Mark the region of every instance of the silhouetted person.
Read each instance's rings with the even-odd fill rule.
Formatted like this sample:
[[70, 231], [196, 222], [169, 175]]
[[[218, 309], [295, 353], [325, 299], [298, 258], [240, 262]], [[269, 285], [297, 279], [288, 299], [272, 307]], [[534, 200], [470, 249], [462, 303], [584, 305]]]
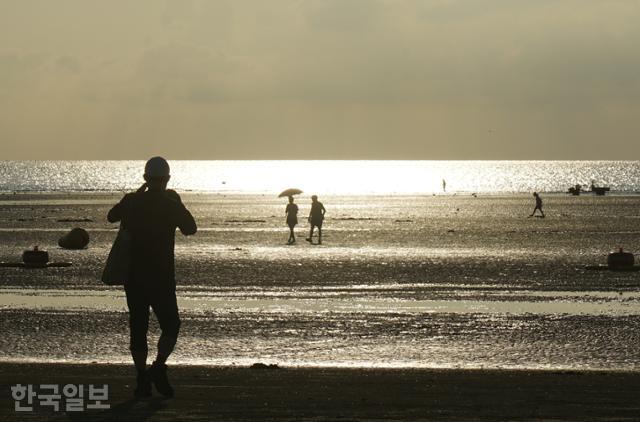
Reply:
[[326, 211], [322, 203], [317, 200], [317, 196], [313, 194], [311, 208], [308, 220], [311, 223], [309, 237], [305, 239], [312, 244], [313, 231], [314, 232], [314, 227], [318, 227], [318, 244], [322, 244], [322, 227], [324, 216]]
[[[146, 182], [137, 192], [125, 195], [120, 202], [109, 211], [107, 218], [110, 223], [121, 221], [121, 226], [131, 234], [132, 242], [132, 259], [129, 277], [124, 286], [129, 310], [130, 340], [130, 349], [137, 372], [137, 384], [134, 396], [141, 398], [151, 396], [151, 382], [155, 385], [158, 392], [167, 397], [172, 397], [174, 392], [168, 380], [166, 362], [176, 343], [180, 325], [176, 296], [174, 257], [174, 247], [176, 226], [185, 235], [195, 234], [197, 230], [196, 224], [191, 214], [182, 203], [180, 197], [175, 191], [165, 189], [170, 177], [168, 163], [162, 157], [153, 157], [146, 163], [144, 178]], [[162, 332], [157, 345], [157, 357], [148, 370], [146, 364], [148, 351], [147, 338], [150, 306], [153, 309]]]
[[445, 179], [442, 179], [442, 186], [443, 192], [446, 192], [446, 183]]
[[285, 211], [286, 217], [286, 222], [289, 227], [290, 231], [289, 238], [287, 243], [292, 244], [296, 242], [295, 236], [294, 229], [298, 222], [297, 216], [299, 208], [294, 202], [293, 196], [289, 196], [289, 203], [288, 203]]
[[529, 217], [533, 217], [537, 209], [538, 210], [539, 210], [541, 214], [542, 219], [543, 217], [544, 219], [545, 215], [542, 209], [542, 200], [537, 192], [534, 192], [533, 195], [535, 198], [536, 202], [535, 207], [533, 211]]

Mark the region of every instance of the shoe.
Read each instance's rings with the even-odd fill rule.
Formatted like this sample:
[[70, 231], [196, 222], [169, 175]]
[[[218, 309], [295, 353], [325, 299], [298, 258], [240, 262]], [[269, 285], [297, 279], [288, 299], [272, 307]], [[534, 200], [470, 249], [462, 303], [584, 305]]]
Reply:
[[137, 384], [134, 393], [135, 398], [139, 399], [143, 399], [148, 398], [152, 396], [152, 390], [151, 381], [147, 372], [137, 375]]
[[169, 382], [167, 374], [167, 365], [154, 362], [152, 366], [148, 369], [148, 374], [151, 381], [155, 386], [156, 390], [162, 395], [167, 398], [172, 398], [174, 395], [174, 391], [172, 387]]

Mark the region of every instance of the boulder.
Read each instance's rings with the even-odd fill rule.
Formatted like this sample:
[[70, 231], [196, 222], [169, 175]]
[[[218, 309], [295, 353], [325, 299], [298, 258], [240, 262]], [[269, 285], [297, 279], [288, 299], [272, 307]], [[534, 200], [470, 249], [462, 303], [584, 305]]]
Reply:
[[269, 370], [280, 369], [278, 365], [276, 364], [266, 364], [258, 362], [251, 365], [250, 369], [257, 370]]
[[630, 268], [634, 266], [634, 255], [628, 252], [624, 252], [621, 247], [618, 252], [614, 252], [609, 254], [607, 258], [607, 264], [610, 269], [621, 269]]
[[65, 249], [74, 249], [74, 250], [86, 248], [89, 243], [90, 238], [88, 232], [81, 228], [73, 228], [72, 230], [60, 238], [58, 242], [59, 246]]

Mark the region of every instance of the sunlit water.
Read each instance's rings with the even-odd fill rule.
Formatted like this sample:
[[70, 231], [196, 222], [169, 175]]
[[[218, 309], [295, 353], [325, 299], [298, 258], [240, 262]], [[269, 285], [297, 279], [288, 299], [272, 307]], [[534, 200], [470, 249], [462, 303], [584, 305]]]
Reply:
[[[640, 249], [640, 196], [634, 194], [639, 184], [637, 162], [526, 163], [362, 162], [174, 162], [172, 182], [199, 223], [200, 232], [192, 238], [177, 236], [176, 254], [179, 302], [184, 325], [173, 362], [240, 365], [258, 362], [298, 365], [388, 367], [494, 367], [640, 370], [640, 272], [618, 273], [585, 270], [585, 265], [605, 263], [608, 251], [621, 246], [636, 252]], [[2, 190], [20, 192], [0, 197], [0, 261], [16, 261], [24, 248], [37, 244], [49, 250], [52, 261], [73, 261], [73, 267], [42, 270], [0, 269], [0, 360], [128, 362], [127, 314], [122, 289], [102, 287], [98, 277], [117, 228], [104, 220], [107, 210], [122, 196], [120, 192], [84, 195], [52, 194], [34, 197], [21, 191], [119, 190], [137, 187], [142, 162], [3, 163]], [[285, 246], [284, 200], [275, 197], [283, 187], [304, 188], [297, 245]], [[303, 242], [311, 192], [320, 194], [327, 209], [324, 245], [318, 246]], [[76, 224], [88, 229], [92, 240], [87, 251], [66, 251], [55, 246], [58, 238]], [[555, 195], [574, 183], [588, 184], [591, 178], [617, 191], [608, 197]], [[544, 191], [546, 219], [526, 218], [532, 208], [531, 189]], [[156, 341], [158, 329], [154, 322], [150, 342]], [[447, 194], [442, 193], [442, 177], [447, 179]]]
[[[640, 192], [640, 162], [636, 161], [244, 161], [171, 161], [173, 179], [172, 184], [176, 189], [215, 192], [277, 192], [290, 187], [297, 187], [308, 193], [328, 194], [403, 193], [422, 193], [443, 192], [443, 187], [449, 192], [467, 192], [500, 193], [540, 191], [545, 192], [563, 192], [578, 183], [588, 188], [592, 180], [598, 185], [610, 186], [613, 191], [628, 192]], [[25, 191], [113, 191], [133, 189], [140, 184], [144, 161], [0, 161], [0, 192]]]

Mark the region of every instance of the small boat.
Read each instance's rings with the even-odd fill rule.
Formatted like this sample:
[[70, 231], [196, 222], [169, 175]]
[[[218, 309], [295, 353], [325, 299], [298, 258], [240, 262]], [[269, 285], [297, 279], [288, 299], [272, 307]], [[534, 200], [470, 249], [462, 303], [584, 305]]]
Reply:
[[595, 184], [593, 180], [591, 183], [591, 190], [595, 195], [600, 196], [604, 196], [606, 192], [610, 191], [610, 187], [601, 187], [595, 186]]
[[582, 188], [582, 187], [580, 184], [576, 184], [574, 187], [570, 187], [567, 192], [575, 196], [579, 196], [581, 192]]

